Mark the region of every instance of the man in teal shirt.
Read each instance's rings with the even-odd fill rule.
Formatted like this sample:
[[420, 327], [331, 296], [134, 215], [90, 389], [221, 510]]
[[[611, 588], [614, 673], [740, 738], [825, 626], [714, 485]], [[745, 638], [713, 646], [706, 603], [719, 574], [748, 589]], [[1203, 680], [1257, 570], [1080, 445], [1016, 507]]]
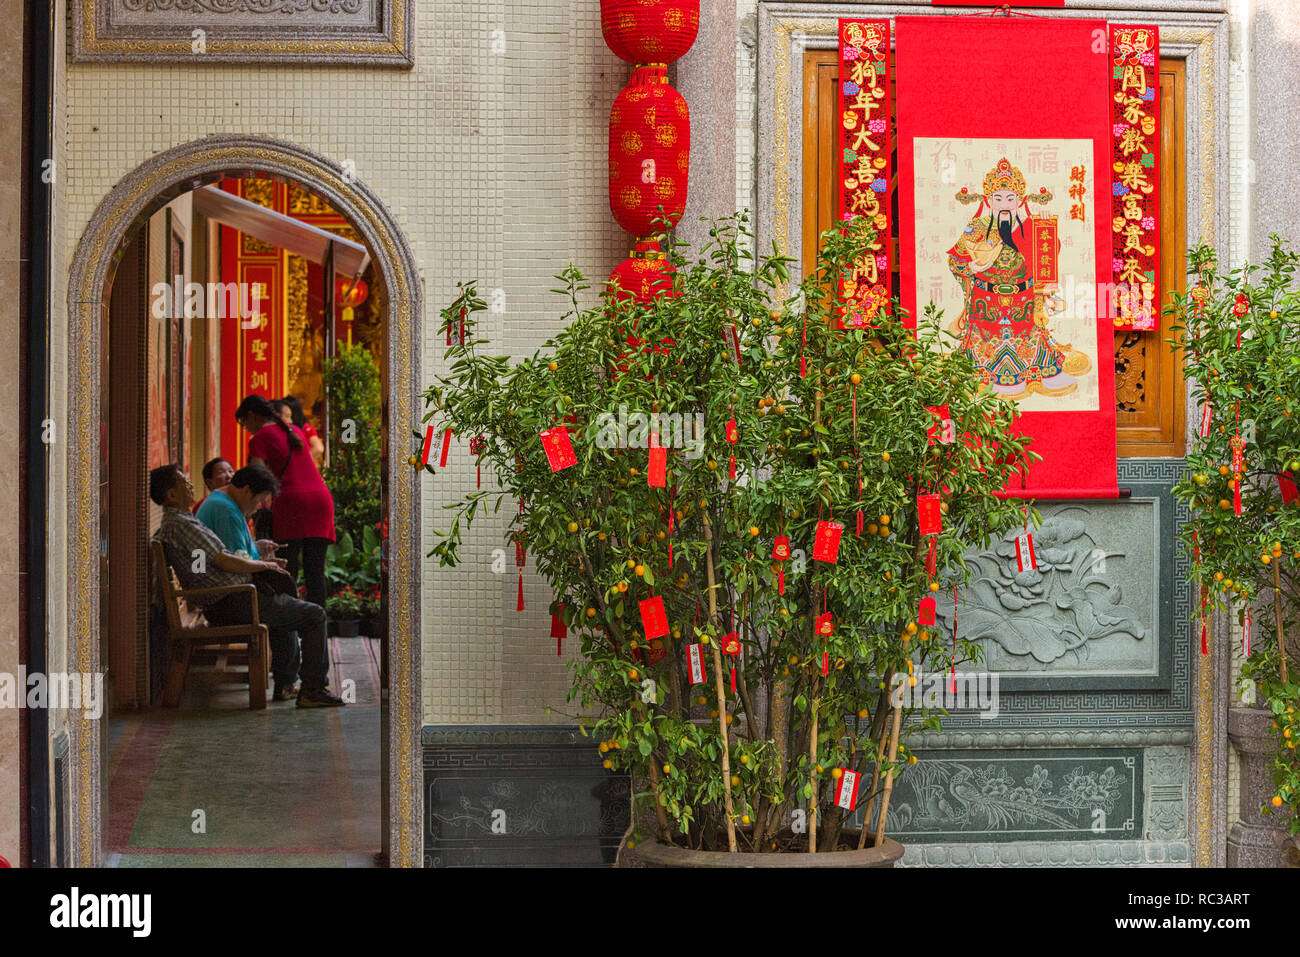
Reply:
[[265, 466], [251, 465], [238, 470], [227, 487], [212, 491], [199, 508], [196, 517], [219, 538], [228, 552], [255, 560], [273, 558], [278, 546], [274, 541], [264, 540], [253, 541], [247, 519], [278, 491], [279, 482]]

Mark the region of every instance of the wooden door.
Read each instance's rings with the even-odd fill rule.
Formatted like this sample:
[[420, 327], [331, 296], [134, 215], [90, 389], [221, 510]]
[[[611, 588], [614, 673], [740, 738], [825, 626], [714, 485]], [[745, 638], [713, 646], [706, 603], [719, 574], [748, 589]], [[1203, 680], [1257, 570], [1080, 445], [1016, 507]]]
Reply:
[[[1117, 448], [1119, 457], [1182, 456], [1185, 449], [1185, 394], [1181, 352], [1166, 341], [1168, 320], [1163, 318], [1161, 332], [1115, 333]], [[802, 264], [805, 276], [813, 269], [821, 233], [833, 226], [838, 199], [835, 159], [836, 129], [837, 52], [833, 50], [806, 51], [804, 61]], [[1167, 294], [1185, 289], [1186, 214], [1184, 138], [1185, 134], [1185, 62], [1163, 58], [1160, 62], [1161, 127], [1160, 132], [1161, 235], [1160, 286]], [[899, 294], [896, 178], [889, 195], [891, 214], [891, 293]], [[891, 119], [895, 109], [891, 88]]]
[[108, 663], [107, 679], [110, 707], [116, 710], [146, 707], [149, 702], [149, 683], [147, 630], [148, 586], [146, 543], [147, 536], [146, 407], [141, 385], [146, 379], [146, 336], [149, 326], [147, 224], [143, 224], [127, 247], [114, 275], [108, 298], [107, 348], [102, 356], [102, 384], [107, 434], [101, 440], [107, 449], [106, 481], [101, 488], [101, 501], [106, 517], [107, 561], [101, 583], [105, 652], [100, 659]]

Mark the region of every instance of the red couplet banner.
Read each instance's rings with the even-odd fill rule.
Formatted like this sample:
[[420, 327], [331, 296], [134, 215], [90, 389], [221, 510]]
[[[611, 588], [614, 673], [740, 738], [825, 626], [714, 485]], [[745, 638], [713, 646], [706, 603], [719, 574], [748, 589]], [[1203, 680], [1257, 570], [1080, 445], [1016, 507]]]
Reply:
[[956, 337], [952, 347], [970, 355], [986, 388], [1018, 404], [1016, 428], [1033, 437], [1031, 448], [1043, 458], [1004, 490], [1010, 497], [1047, 498], [1116, 497], [1116, 427], [1112, 326], [1101, 302], [1111, 278], [1111, 151], [1110, 74], [1106, 21], [963, 17], [900, 17], [894, 22], [901, 300], [918, 323], [931, 302], [940, 310], [939, 325]]

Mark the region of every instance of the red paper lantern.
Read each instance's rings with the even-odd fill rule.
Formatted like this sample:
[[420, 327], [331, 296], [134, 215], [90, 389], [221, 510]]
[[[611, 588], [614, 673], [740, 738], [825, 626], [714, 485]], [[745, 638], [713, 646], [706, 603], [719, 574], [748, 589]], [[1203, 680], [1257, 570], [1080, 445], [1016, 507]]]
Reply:
[[646, 236], [666, 228], [660, 219], [666, 216], [668, 229], [677, 224], [684, 211], [688, 185], [690, 140], [689, 109], [681, 95], [667, 84], [666, 68], [641, 66], [634, 71], [627, 87], [618, 94], [611, 109], [609, 125], [609, 201], [615, 220], [626, 230], [636, 236]]
[[601, 0], [601, 22], [604, 39], [612, 51], [622, 59], [633, 64], [652, 63], [666, 64], [679, 58], [689, 50], [697, 35], [699, 23], [699, 0]]
[[616, 267], [610, 277], [610, 284], [617, 284], [618, 290], [611, 286], [610, 293], [620, 302], [630, 298], [637, 303], [644, 303], [659, 295], [674, 296], [678, 294], [672, 288], [672, 268], [665, 253], [660, 252], [658, 240], [638, 242], [637, 246], [630, 256]]
[[368, 293], [368, 288], [365, 282], [359, 278], [354, 280], [340, 277], [335, 280], [335, 304], [340, 308], [354, 308], [366, 300]]

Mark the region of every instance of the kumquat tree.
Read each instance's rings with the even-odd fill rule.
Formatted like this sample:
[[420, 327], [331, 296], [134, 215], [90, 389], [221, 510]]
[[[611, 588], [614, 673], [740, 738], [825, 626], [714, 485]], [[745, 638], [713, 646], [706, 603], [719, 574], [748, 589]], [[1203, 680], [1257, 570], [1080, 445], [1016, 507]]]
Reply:
[[[432, 552], [447, 566], [461, 561], [462, 532], [487, 508], [517, 508], [508, 535], [554, 589], [553, 628], [579, 643], [570, 695], [596, 738], [606, 767], [631, 772], [655, 834], [633, 836], [700, 850], [819, 852], [881, 844], [893, 782], [915, 760], [908, 735], [941, 719], [939, 710], [907, 707], [897, 692], [921, 664], [933, 673], [979, 657], [979, 648], [934, 624], [936, 602], [951, 601], [969, 577], [962, 555], [1019, 532], [1025, 521], [1021, 504], [994, 495], [1033, 455], [1011, 429], [1013, 405], [981, 390], [974, 368], [933, 321], [905, 329], [897, 303], [881, 310], [871, 328], [836, 328], [834, 295], [872, 235], [862, 219], [826, 234], [815, 272], [785, 300], [789, 259], [750, 257], [745, 214], [714, 222], [708, 245], [690, 262], [674, 243], [660, 275], [660, 294], [641, 298], [613, 288], [589, 308], [579, 305], [589, 285], [573, 266], [559, 276], [568, 305], [564, 329], [533, 356], [518, 362], [483, 353], [473, 317], [485, 306], [470, 284], [442, 315], [445, 322], [466, 324], [465, 342], [448, 348], [449, 369], [426, 391], [427, 420], [471, 443], [486, 486], [447, 506], [453, 513]], [[855, 834], [846, 827], [851, 812], [866, 822]], [[795, 811], [807, 821], [804, 830], [790, 827]]]
[[1300, 606], [1300, 511], [1296, 483], [1300, 470], [1300, 293], [1295, 285], [1299, 256], [1274, 234], [1266, 262], [1221, 274], [1212, 247], [1202, 244], [1189, 251], [1189, 269], [1196, 281], [1185, 295], [1177, 295], [1171, 308], [1182, 334], [1187, 376], [1193, 380], [1202, 411], [1196, 438], [1187, 455], [1188, 472], [1175, 488], [1175, 495], [1190, 506], [1192, 515], [1180, 538], [1192, 561], [1192, 574], [1200, 590], [1203, 652], [1207, 631], [1204, 620], [1213, 609], [1230, 609], [1242, 627], [1243, 679], [1254, 683], [1262, 706], [1273, 713], [1277, 745], [1273, 771], [1275, 790], [1265, 810], [1291, 809], [1291, 833], [1300, 833], [1300, 765], [1296, 743], [1300, 736], [1300, 683], [1297, 679], [1296, 609]]

